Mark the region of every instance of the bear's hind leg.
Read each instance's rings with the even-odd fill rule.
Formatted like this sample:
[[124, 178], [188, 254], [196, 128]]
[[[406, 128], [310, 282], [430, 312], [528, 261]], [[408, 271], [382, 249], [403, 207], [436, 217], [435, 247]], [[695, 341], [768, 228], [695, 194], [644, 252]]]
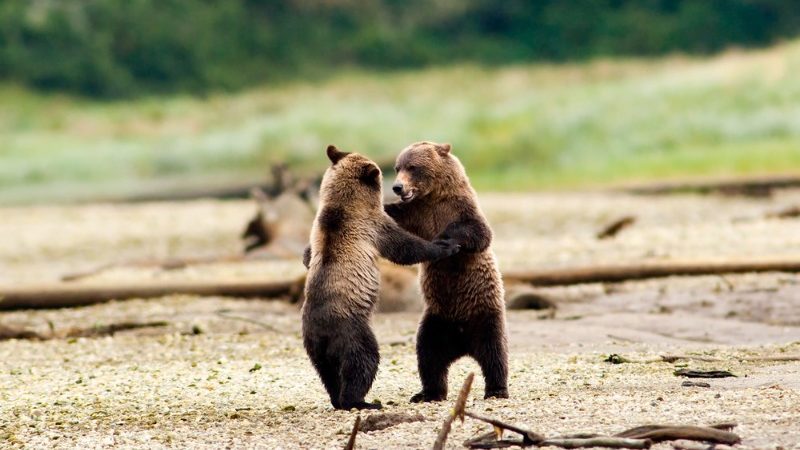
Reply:
[[369, 391], [376, 376], [379, 364], [379, 349], [377, 341], [368, 324], [356, 324], [348, 337], [342, 337], [348, 342], [342, 342], [341, 351], [342, 358], [340, 374], [341, 392], [340, 396], [339, 409], [381, 409], [381, 405], [376, 403], [366, 403], [365, 397]]
[[330, 397], [331, 403], [335, 409], [339, 409], [340, 405], [341, 390], [339, 373], [340, 373], [339, 364], [334, 360], [327, 358], [317, 365], [317, 370]]
[[329, 357], [327, 349], [327, 340], [321, 340], [315, 341], [308, 339], [305, 344], [309, 358], [314, 366], [330, 398], [331, 404], [335, 409], [339, 409], [340, 391], [340, 372], [339, 361], [335, 358]]
[[508, 376], [508, 359], [507, 342], [503, 318], [501, 317], [485, 318], [481, 321], [468, 325], [472, 328], [466, 331], [470, 337], [470, 354], [480, 365], [485, 381], [485, 398], [508, 398], [507, 380]]
[[417, 338], [417, 354], [419, 375], [422, 383], [422, 391], [414, 395], [410, 400], [413, 403], [445, 400], [447, 396], [447, 378], [449, 366], [456, 360], [467, 353], [458, 325], [437, 315], [425, 313], [420, 325]]

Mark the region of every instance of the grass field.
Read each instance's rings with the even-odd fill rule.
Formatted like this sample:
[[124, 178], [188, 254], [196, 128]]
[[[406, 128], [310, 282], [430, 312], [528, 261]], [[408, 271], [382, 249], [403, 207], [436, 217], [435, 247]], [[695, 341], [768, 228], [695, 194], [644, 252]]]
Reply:
[[405, 144], [422, 139], [451, 142], [479, 189], [508, 190], [578, 187], [626, 181], [704, 175], [757, 174], [800, 170], [800, 67], [800, 40], [761, 51], [727, 53], [707, 60], [674, 56], [656, 60], [596, 61], [577, 65], [531, 65], [491, 69], [463, 66], [391, 74], [343, 73], [321, 84], [298, 83], [201, 98], [177, 97], [105, 102], [34, 93], [15, 86], [0, 86], [0, 201], [56, 200], [129, 194], [148, 186], [164, 188], [225, 183], [262, 178], [271, 162], [285, 161], [305, 171], [320, 170], [325, 164], [323, 149], [329, 143], [368, 154], [380, 161], [389, 161]]

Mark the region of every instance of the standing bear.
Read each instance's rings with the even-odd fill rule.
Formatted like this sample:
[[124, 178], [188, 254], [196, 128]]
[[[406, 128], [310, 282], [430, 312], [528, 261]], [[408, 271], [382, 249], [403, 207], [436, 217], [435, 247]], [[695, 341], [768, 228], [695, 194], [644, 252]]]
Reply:
[[432, 243], [411, 234], [399, 227], [383, 210], [381, 172], [375, 163], [358, 154], [341, 152], [335, 146], [328, 146], [327, 154], [332, 164], [325, 172], [321, 185], [319, 207], [312, 228], [309, 247], [305, 250], [303, 262], [309, 268], [305, 286], [306, 298], [302, 308], [302, 330], [304, 346], [329, 395], [335, 409], [365, 408], [378, 409], [380, 405], [365, 402], [365, 398], [374, 380], [379, 364], [378, 344], [370, 326], [371, 315], [378, 296], [380, 280], [376, 261], [379, 255], [399, 264], [413, 264], [451, 256], [459, 250], [453, 241], [442, 240]]
[[423, 263], [420, 278], [426, 305], [417, 336], [418, 368], [423, 390], [411, 398], [412, 402], [446, 400], [448, 369], [452, 362], [465, 355], [473, 357], [480, 365], [485, 381], [485, 397], [507, 398], [508, 357], [503, 284], [494, 255], [490, 248], [492, 232], [477, 202], [477, 196], [459, 160], [452, 154], [450, 144], [419, 142], [406, 147], [397, 158], [395, 168], [397, 175], [393, 190], [400, 198], [400, 202], [386, 205], [385, 210], [400, 226], [425, 240], [454, 240], [460, 247], [460, 253], [450, 258]]

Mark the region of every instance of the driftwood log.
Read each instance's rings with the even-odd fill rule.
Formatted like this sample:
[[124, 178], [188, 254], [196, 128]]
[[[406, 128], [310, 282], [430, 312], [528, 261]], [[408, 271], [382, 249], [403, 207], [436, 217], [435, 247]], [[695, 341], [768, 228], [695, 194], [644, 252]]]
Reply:
[[758, 197], [769, 196], [774, 190], [800, 187], [800, 176], [792, 174], [782, 176], [756, 177], [727, 179], [672, 182], [653, 184], [623, 188], [623, 192], [641, 195], [659, 195], [689, 193], [704, 194], [713, 194], [751, 196]]
[[[229, 282], [215, 281], [167, 282], [120, 285], [81, 285], [57, 284], [46, 286], [15, 288], [0, 288], [0, 310], [72, 307], [104, 302], [112, 299], [151, 298], [177, 294], [211, 296], [255, 297], [270, 298], [298, 294], [303, 284], [302, 278], [269, 282]], [[507, 283], [525, 283], [537, 286], [559, 286], [590, 283], [611, 283], [674, 276], [692, 276], [763, 272], [782, 272], [795, 273], [800, 272], [800, 261], [785, 260], [758, 261], [703, 262], [686, 262], [654, 263], [608, 266], [593, 266], [548, 270], [512, 271], [502, 274]]]
[[590, 438], [559, 438], [547, 439], [537, 444], [542, 447], [549, 446], [553, 446], [568, 449], [588, 448], [597, 447], [611, 448], [632, 449], [647, 449], [651, 447], [653, 441], [645, 439], [637, 439], [614, 437], [604, 437], [603, 436]]
[[716, 261], [647, 263], [623, 265], [599, 266], [593, 266], [548, 270], [520, 271], [511, 271], [503, 274], [503, 279], [507, 282], [527, 283], [538, 286], [558, 286], [591, 283], [610, 283], [676, 276], [696, 276], [764, 272], [786, 272], [793, 273], [800, 272], [800, 260], [758, 260], [754, 261]]
[[207, 296], [230, 296], [247, 298], [260, 297], [278, 297], [290, 294], [302, 285], [303, 279], [285, 280], [287, 281], [261, 282], [149, 282], [145, 284], [113, 285], [68, 285], [62, 284], [54, 286], [0, 289], [0, 310], [57, 308], [82, 306], [116, 299], [151, 298], [177, 294]]

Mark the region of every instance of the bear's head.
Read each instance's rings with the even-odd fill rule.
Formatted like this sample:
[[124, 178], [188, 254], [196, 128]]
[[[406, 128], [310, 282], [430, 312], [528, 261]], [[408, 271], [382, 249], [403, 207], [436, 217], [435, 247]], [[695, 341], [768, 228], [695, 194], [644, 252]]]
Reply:
[[343, 152], [333, 145], [328, 145], [326, 152], [331, 162], [331, 166], [325, 172], [321, 185], [320, 194], [328, 201], [341, 201], [352, 202], [362, 200], [380, 205], [381, 199], [382, 173], [376, 163], [357, 153]]
[[441, 144], [425, 141], [412, 144], [404, 149], [397, 158], [395, 167], [396, 179], [392, 189], [404, 203], [423, 198], [430, 195], [438, 195], [451, 190], [462, 184], [467, 179], [463, 167], [460, 162], [451, 152], [451, 144]]

